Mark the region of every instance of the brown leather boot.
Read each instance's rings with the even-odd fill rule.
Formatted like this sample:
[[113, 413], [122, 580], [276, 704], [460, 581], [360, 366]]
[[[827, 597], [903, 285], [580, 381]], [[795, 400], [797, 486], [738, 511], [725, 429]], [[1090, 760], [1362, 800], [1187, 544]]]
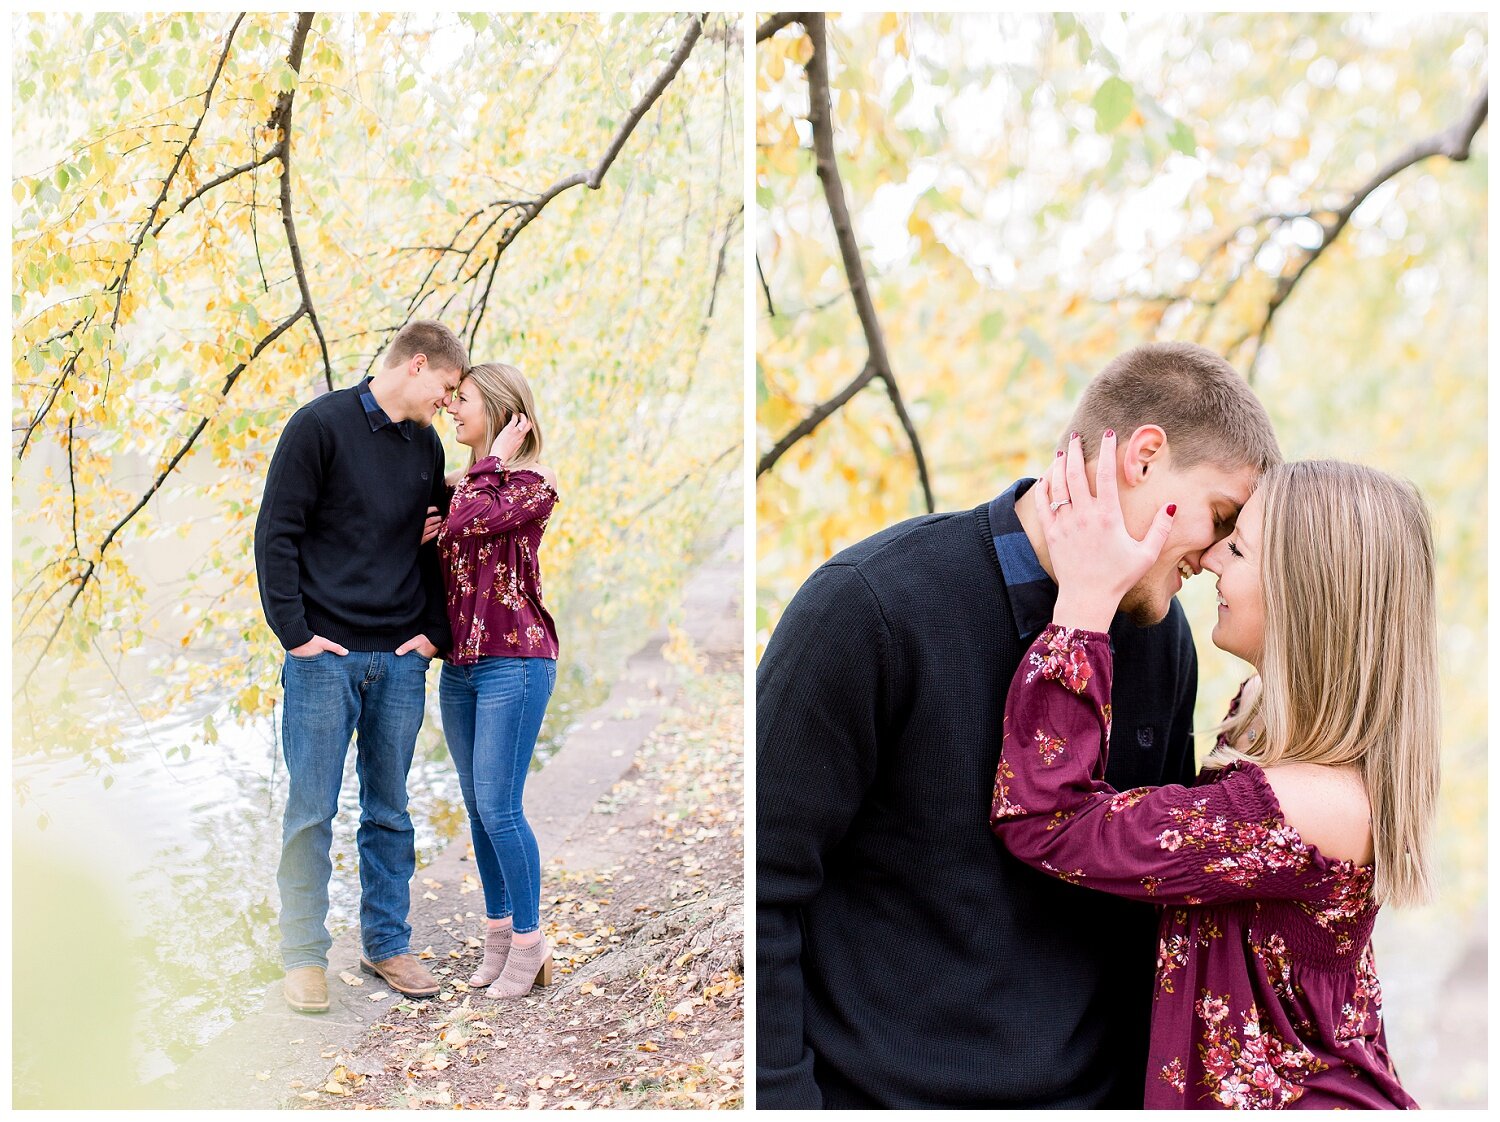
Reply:
[[329, 1010], [329, 999], [325, 968], [313, 965], [292, 968], [286, 972], [284, 980], [284, 994], [286, 1002], [292, 1010], [304, 1013], [320, 1013]]
[[373, 962], [362, 956], [360, 962], [361, 968], [364, 972], [380, 977], [395, 991], [409, 997], [426, 998], [436, 995], [440, 989], [440, 985], [433, 975], [409, 952]]

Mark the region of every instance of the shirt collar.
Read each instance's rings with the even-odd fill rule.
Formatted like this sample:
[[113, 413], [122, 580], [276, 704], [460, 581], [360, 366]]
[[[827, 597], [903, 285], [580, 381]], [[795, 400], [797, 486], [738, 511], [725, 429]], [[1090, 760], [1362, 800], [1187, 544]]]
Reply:
[[1058, 588], [1043, 568], [1016, 512], [1016, 502], [1034, 483], [1035, 479], [1023, 477], [1014, 483], [990, 503], [988, 510], [992, 540], [1019, 636], [1024, 641], [1041, 632], [1052, 619]]
[[371, 377], [367, 376], [358, 386], [359, 397], [372, 432], [387, 426], [394, 428], [405, 440], [412, 440], [414, 424], [409, 420], [394, 422], [379, 404], [371, 388]]

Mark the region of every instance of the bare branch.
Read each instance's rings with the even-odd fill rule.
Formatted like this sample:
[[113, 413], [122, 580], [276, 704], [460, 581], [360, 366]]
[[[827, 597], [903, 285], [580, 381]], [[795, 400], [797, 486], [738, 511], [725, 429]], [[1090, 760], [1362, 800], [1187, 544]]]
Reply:
[[[107, 550], [126, 527], [152, 499], [190, 451], [213, 417], [209, 415], [202, 417], [139, 500], [104, 536], [93, 559], [88, 562], [81, 573], [60, 585], [57, 591], [76, 581], [74, 592], [59, 613], [59, 619], [20, 685], [12, 692], [15, 697], [26, 689], [32, 677], [46, 656], [71, 611], [95, 577]], [[309, 312], [305, 306], [299, 306], [293, 313], [277, 325], [257, 343], [248, 356], [228, 373], [219, 393], [221, 397], [226, 396], [249, 365], [269, 346]]]
[[[280, 138], [277, 148], [272, 150], [281, 157], [280, 200], [282, 220], [303, 307], [308, 315], [319, 343], [325, 370], [325, 382], [329, 391], [334, 388], [332, 367], [324, 332], [315, 310], [294, 222], [292, 199], [291, 122], [295, 87], [280, 94], [268, 124], [271, 128], [279, 130]], [[288, 67], [300, 74], [303, 49], [315, 13], [299, 13], [287, 58]]]
[[865, 275], [835, 155], [827, 61], [826, 20], [823, 13], [807, 13], [799, 17], [812, 42], [813, 52], [807, 66], [810, 100], [810, 120], [817, 171], [828, 205], [846, 274], [876, 374], [885, 384], [892, 403], [911, 444], [928, 511], [935, 511], [935, 502], [922, 446], [904, 403], [892, 369]]
[[726, 222], [717, 257], [717, 264], [712, 284], [709, 305], [701, 331], [706, 331], [708, 321], [712, 319], [715, 310], [717, 291], [725, 270], [727, 249], [733, 235], [735, 226], [743, 216], [744, 206], [742, 201], [739, 208]]
[[183, 199], [172, 213], [163, 217], [151, 231], [152, 236], [158, 236], [170, 220], [183, 212], [192, 203], [220, 185], [270, 162], [279, 154], [278, 148], [272, 148], [263, 156], [226, 171], [198, 188]]
[[755, 259], [757, 272], [766, 300], [768, 312], [771, 318], [775, 318], [776, 312], [767, 280], [764, 273], [757, 253]]
[[1487, 84], [1470, 106], [1461, 120], [1449, 128], [1413, 144], [1381, 168], [1336, 211], [1331, 222], [1323, 226], [1323, 236], [1318, 245], [1309, 251], [1297, 268], [1279, 279], [1256, 335], [1255, 361], [1259, 359], [1263, 342], [1268, 336], [1272, 320], [1309, 269], [1339, 236], [1356, 210], [1376, 189], [1408, 168], [1434, 156], [1443, 156], [1455, 162], [1468, 160], [1473, 139], [1486, 119], [1488, 102]]
[[671, 486], [636, 512], [633, 521], [642, 517], [677, 491], [687, 482], [694, 477], [706, 476], [714, 468], [727, 457], [740, 450], [743, 442], [737, 441], [706, 464], [695, 466], [685, 473]]
[[757, 28], [756, 35], [756, 42], [758, 43], [772, 36], [778, 31], [792, 23], [799, 21], [799, 13], [782, 12], [772, 15]]
[[867, 362], [860, 374], [834, 396], [816, 407], [759, 460], [756, 472], [757, 477], [769, 471], [782, 456], [797, 442], [811, 433], [825, 420], [849, 401], [872, 380], [877, 372], [872, 360]]

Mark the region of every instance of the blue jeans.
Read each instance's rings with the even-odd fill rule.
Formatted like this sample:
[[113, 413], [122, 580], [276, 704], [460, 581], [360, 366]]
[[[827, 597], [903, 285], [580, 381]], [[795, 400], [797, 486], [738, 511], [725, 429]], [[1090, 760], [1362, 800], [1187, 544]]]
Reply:
[[290, 781], [278, 878], [281, 902], [282, 957], [286, 969], [308, 965], [326, 966], [331, 940], [326, 925], [332, 832], [350, 740], [356, 732], [361, 814], [357, 837], [361, 891], [360, 922], [364, 953], [373, 962], [409, 951], [410, 882], [415, 872], [414, 830], [407, 809], [407, 779], [424, 714], [425, 678], [430, 661], [418, 653], [352, 652], [345, 657], [326, 651], [305, 659], [286, 655], [282, 675], [285, 696], [282, 741]]
[[555, 684], [556, 664], [554, 659], [522, 657], [490, 657], [468, 666], [443, 665], [440, 680], [440, 699], [444, 730], [469, 816], [472, 838], [489, 919], [512, 917], [515, 932], [525, 933], [538, 930], [541, 869], [537, 842], [522, 809], [523, 790], [543, 716]]

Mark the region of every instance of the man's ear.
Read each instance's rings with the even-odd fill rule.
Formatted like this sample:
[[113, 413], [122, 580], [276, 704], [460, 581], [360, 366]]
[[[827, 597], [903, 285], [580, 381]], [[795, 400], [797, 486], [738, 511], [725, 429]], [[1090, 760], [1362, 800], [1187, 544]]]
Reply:
[[408, 360], [407, 369], [408, 374], [414, 376], [420, 373], [427, 364], [429, 360], [425, 354], [418, 352]]
[[1153, 469], [1160, 469], [1167, 461], [1168, 448], [1166, 433], [1157, 425], [1143, 425], [1135, 430], [1121, 449], [1122, 463], [1121, 482], [1127, 486], [1136, 486], [1145, 482]]

